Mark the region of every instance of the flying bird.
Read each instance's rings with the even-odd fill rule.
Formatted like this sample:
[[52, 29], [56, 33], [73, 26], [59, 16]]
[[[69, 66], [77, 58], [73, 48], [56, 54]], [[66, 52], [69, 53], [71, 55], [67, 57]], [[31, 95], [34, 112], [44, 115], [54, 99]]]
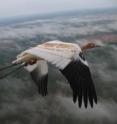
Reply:
[[78, 44], [73, 43], [69, 43], [56, 40], [55, 41], [51, 41], [40, 44], [34, 47], [28, 49], [22, 52], [17, 56], [16, 60], [12, 62], [12, 64], [2, 68], [0, 70], [1, 71], [5, 69], [10, 68], [14, 66], [20, 65], [19, 67], [12, 71], [6, 74], [1, 76], [0, 79], [1, 79], [18, 70], [23, 67], [30, 72], [32, 78], [36, 85], [37, 85], [39, 94], [43, 95], [41, 96], [46, 96], [48, 92], [47, 88], [48, 80], [48, 63], [50, 63], [60, 70], [60, 71], [64, 76], [67, 80], [72, 90], [73, 94], [73, 101], [75, 104], [78, 100], [78, 104], [80, 108], [81, 107], [83, 102], [86, 109], [88, 105], [88, 102], [92, 108], [94, 103], [98, 104], [97, 103], [97, 97], [95, 88], [89, 68], [87, 61], [85, 60], [84, 53], [85, 50], [96, 47], [98, 47], [100, 46], [95, 44], [97, 43], [88, 43], [80, 47]]

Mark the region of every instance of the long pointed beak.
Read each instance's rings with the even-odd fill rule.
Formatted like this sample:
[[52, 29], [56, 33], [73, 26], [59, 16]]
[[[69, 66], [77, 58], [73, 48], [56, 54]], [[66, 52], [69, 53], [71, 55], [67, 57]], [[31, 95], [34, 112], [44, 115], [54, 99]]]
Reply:
[[97, 45], [94, 47], [103, 47], [101, 45]]

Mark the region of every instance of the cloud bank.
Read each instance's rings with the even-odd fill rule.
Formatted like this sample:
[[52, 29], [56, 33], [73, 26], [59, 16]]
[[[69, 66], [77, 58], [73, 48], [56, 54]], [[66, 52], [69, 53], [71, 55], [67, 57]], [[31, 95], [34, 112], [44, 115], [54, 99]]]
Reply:
[[58, 17], [50, 19], [30, 21], [15, 24], [11, 24], [4, 26], [0, 26], [0, 58], [1, 56], [0, 67], [6, 64], [6, 62], [11, 62], [17, 54], [21, 51], [38, 44], [50, 40], [55, 40], [55, 39], [82, 44], [87, 41], [93, 39], [93, 42], [97, 42], [104, 46], [101, 48], [93, 49], [85, 53], [85, 56], [89, 63], [90, 69], [92, 73], [93, 79], [95, 83], [97, 91], [99, 103], [92, 109], [89, 107], [85, 110], [83, 106], [80, 110], [77, 104], [73, 104], [72, 99], [70, 87], [64, 77], [54, 68], [49, 67], [49, 80], [48, 85], [49, 95], [44, 98], [38, 95], [36, 87], [32, 80], [27, 72], [22, 70], [18, 73], [0, 81], [0, 123], [5, 124], [40, 124], [38, 123], [47, 124], [60, 124], [70, 123], [74, 124], [78, 123], [82, 124], [86, 123], [91, 124], [91, 123], [96, 124], [117, 124], [117, 117], [116, 119], [117, 112], [117, 100], [116, 96], [117, 92], [117, 60], [116, 56], [117, 50], [117, 45], [116, 43], [117, 39], [111, 39], [110, 42], [105, 40], [101, 40], [100, 37], [105, 36], [116, 35], [117, 29], [117, 18], [116, 14], [112, 14], [104, 15], [96, 14], [98, 15], [89, 15], [80, 17], [75, 16], [63, 17]]

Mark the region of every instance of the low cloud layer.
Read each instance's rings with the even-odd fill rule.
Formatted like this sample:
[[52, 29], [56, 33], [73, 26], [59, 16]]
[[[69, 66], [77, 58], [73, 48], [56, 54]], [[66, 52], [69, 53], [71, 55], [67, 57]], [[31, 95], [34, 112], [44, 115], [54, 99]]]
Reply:
[[[77, 103], [75, 105], [72, 100], [71, 90], [67, 82], [63, 76], [54, 68], [49, 67], [49, 78], [48, 87], [49, 95], [44, 98], [38, 95], [36, 86], [35, 85], [27, 72], [22, 70], [18, 73], [0, 81], [0, 123], [5, 124], [40, 124], [38, 123], [47, 124], [66, 124], [64, 123], [73, 124], [79, 123], [82, 124], [86, 123], [101, 124], [117, 124], [117, 117], [116, 119], [117, 112], [117, 100], [116, 96], [117, 92], [117, 60], [116, 56], [117, 50], [117, 45], [116, 43], [117, 39], [113, 39], [111, 35], [116, 35], [117, 31], [117, 18], [116, 14], [106, 14], [104, 15], [100, 14], [96, 14], [98, 15], [76, 16], [58, 17], [49, 19], [30, 21], [20, 23], [10, 24], [0, 27], [0, 56], [1, 60], [0, 63], [0, 67], [1, 67], [14, 59], [17, 54], [21, 51], [38, 44], [50, 40], [55, 40], [55, 39], [82, 44], [90, 39], [93, 39], [93, 42], [97, 42], [97, 43], [102, 45], [104, 47], [90, 50], [84, 53], [87, 60], [88, 60], [93, 79], [95, 83], [97, 91], [98, 97], [98, 103], [92, 110], [89, 106], [86, 110], [83, 106], [79, 110]], [[105, 40], [101, 40], [102, 35], [107, 36], [111, 36], [112, 39], [107, 42]]]

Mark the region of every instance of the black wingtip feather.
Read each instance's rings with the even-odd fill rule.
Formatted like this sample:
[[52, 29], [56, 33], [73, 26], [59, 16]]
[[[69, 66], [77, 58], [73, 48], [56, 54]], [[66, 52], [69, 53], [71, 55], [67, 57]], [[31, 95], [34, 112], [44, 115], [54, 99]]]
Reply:
[[84, 99], [84, 105], [86, 109], [88, 105], [88, 101], [89, 99], [90, 106], [93, 107], [93, 102], [97, 103], [97, 97], [95, 89], [91, 75], [90, 71], [88, 67], [89, 66], [84, 65], [80, 60], [78, 61], [72, 61], [65, 69], [61, 70], [60, 70], [64, 76], [65, 76], [70, 84], [71, 87], [73, 91], [73, 102], [76, 103], [77, 98], [78, 100], [78, 106], [81, 107], [82, 105], [82, 99]]
[[78, 102], [80, 108], [82, 105], [82, 98], [83, 94], [82, 85], [83, 84], [79, 83], [79, 86], [77, 94], [78, 96]]
[[41, 77], [38, 84], [38, 88], [39, 94], [43, 95], [41, 96], [46, 96], [47, 94], [47, 83], [48, 75], [45, 75]]
[[85, 94], [84, 97], [84, 103], [86, 109], [88, 105], [88, 103], [87, 94]]
[[47, 86], [48, 74], [44, 75], [43, 74], [40, 78], [39, 74], [38, 76], [37, 73], [32, 72], [31, 74], [32, 78], [37, 86], [38, 88], [38, 93], [42, 95], [42, 96], [46, 96], [48, 92], [47, 90]]
[[77, 93], [75, 92], [73, 92], [73, 102], [76, 103], [77, 99]]

